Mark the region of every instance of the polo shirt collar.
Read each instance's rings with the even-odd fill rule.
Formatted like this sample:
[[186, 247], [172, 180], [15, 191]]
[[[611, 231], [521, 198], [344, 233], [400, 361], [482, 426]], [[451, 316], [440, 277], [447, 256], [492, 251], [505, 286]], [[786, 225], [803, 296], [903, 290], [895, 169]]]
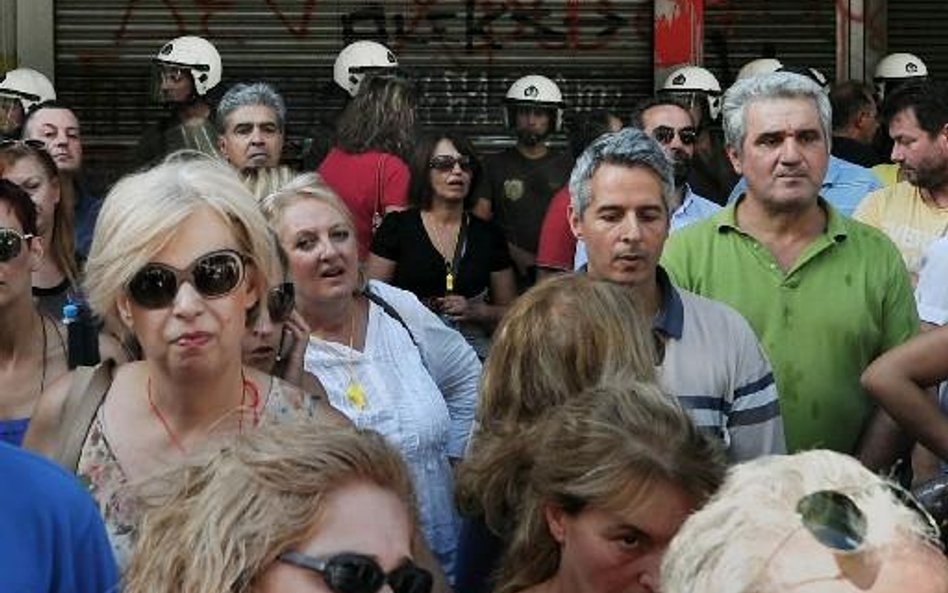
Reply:
[[656, 280], [661, 291], [662, 299], [659, 310], [653, 322], [653, 330], [660, 332], [666, 336], [675, 339], [681, 339], [683, 334], [684, 312], [682, 300], [678, 291], [671, 282], [669, 276], [662, 267], [658, 266], [656, 270]]
[[[845, 218], [820, 195], [817, 202], [827, 215], [827, 222], [826, 235], [837, 242], [845, 239], [848, 234]], [[743, 230], [737, 225], [736, 214], [737, 206], [747, 197], [742, 193], [735, 202], [727, 206], [712, 217], [718, 232], [724, 232], [730, 230], [745, 234]]]

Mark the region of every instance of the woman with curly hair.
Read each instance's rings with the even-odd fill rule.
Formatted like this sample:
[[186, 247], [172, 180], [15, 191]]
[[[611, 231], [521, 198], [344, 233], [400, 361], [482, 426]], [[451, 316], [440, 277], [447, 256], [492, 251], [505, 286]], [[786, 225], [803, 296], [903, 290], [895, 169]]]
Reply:
[[346, 106], [337, 124], [337, 142], [317, 170], [328, 185], [339, 194], [355, 219], [360, 261], [367, 257], [373, 234], [386, 212], [403, 209], [408, 205], [409, 168], [406, 162], [411, 152], [417, 98], [413, 87], [403, 78], [387, 76], [366, 76], [355, 98]]

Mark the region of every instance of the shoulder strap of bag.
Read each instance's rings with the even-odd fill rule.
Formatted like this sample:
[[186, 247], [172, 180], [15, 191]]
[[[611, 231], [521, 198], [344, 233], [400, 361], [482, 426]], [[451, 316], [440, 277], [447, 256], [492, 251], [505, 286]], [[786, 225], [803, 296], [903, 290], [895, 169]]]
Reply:
[[458, 233], [458, 237], [454, 252], [451, 270], [452, 270], [456, 281], [459, 274], [461, 260], [465, 251], [468, 226], [468, 214], [463, 214]]
[[380, 295], [371, 291], [367, 286], [364, 291], [364, 295], [372, 302], [379, 306], [383, 311], [387, 315], [395, 320], [405, 329], [414, 345], [421, 352], [420, 347], [407, 323], [397, 310]]
[[373, 215], [373, 232], [380, 225], [385, 213], [383, 203], [384, 184], [383, 180], [384, 158], [384, 154], [380, 154], [377, 164], [376, 177], [376, 196], [375, 209]]
[[94, 367], [78, 367], [65, 403], [60, 424], [62, 434], [55, 460], [72, 473], [77, 470], [81, 449], [96, 414], [103, 401], [112, 381], [115, 362], [109, 359]]

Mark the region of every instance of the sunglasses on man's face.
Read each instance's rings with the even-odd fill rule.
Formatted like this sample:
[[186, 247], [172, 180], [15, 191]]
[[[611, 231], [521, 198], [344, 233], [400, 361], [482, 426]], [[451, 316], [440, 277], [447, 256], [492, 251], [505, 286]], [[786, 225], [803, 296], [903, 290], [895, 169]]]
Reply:
[[695, 127], [688, 127], [682, 128], [676, 131], [674, 128], [667, 126], [659, 126], [654, 128], [651, 135], [660, 143], [664, 145], [670, 144], [675, 139], [676, 132], [682, 144], [687, 145], [691, 145], [695, 143], [697, 134]]
[[293, 283], [287, 282], [273, 287], [268, 291], [267, 298], [267, 306], [270, 319], [272, 323], [283, 323], [288, 320], [294, 309], [295, 303], [295, 288]]
[[460, 155], [456, 156], [450, 155], [438, 155], [431, 158], [429, 162], [429, 168], [444, 172], [451, 171], [457, 164], [463, 171], [471, 171], [473, 165], [472, 160], [468, 155]]
[[204, 298], [211, 299], [222, 297], [232, 292], [240, 283], [244, 275], [244, 258], [237, 252], [230, 249], [224, 249], [211, 252], [199, 257], [183, 270], [162, 263], [149, 263], [135, 274], [127, 286], [127, 293], [134, 302], [147, 309], [161, 309], [171, 305], [181, 285], [185, 282], [190, 282], [196, 291]]
[[409, 562], [386, 574], [374, 558], [362, 554], [344, 553], [324, 558], [313, 557], [297, 552], [286, 552], [277, 557], [281, 562], [309, 570], [321, 575], [327, 587], [336, 593], [377, 593], [387, 582], [395, 593], [430, 593], [433, 581], [430, 572]]
[[23, 243], [35, 236], [31, 234], [23, 234], [11, 228], [0, 228], [0, 263], [9, 261], [17, 257], [21, 252]]

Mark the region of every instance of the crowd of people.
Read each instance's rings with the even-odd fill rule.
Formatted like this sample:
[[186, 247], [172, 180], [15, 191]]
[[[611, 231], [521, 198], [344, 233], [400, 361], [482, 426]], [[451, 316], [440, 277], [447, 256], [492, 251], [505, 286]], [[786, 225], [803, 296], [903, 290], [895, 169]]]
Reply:
[[[481, 158], [468, 138], [452, 130], [419, 130], [415, 115], [420, 99], [393, 52], [375, 41], [354, 42], [337, 56], [333, 77], [346, 101], [332, 124], [309, 141], [302, 171], [283, 162], [287, 106], [273, 85], [252, 80], [221, 89], [224, 62], [211, 41], [189, 35], [168, 41], [155, 55], [153, 88], [166, 116], [143, 133], [129, 171], [100, 199], [87, 187], [79, 119], [40, 72], [21, 67], [0, 79], [0, 461], [0, 562], [11, 591], [104, 593], [333, 591], [337, 593], [790, 592], [948, 593], [948, 381], [948, 190], [948, 91], [913, 54], [890, 54], [878, 64], [874, 88], [859, 81], [829, 82], [820, 71], [767, 58], [748, 63], [729, 87], [698, 65], [678, 68], [632, 113], [571, 113], [555, 81], [535, 72], [512, 82], [502, 107], [513, 145]], [[553, 147], [551, 135], [567, 133], [571, 152]]]

